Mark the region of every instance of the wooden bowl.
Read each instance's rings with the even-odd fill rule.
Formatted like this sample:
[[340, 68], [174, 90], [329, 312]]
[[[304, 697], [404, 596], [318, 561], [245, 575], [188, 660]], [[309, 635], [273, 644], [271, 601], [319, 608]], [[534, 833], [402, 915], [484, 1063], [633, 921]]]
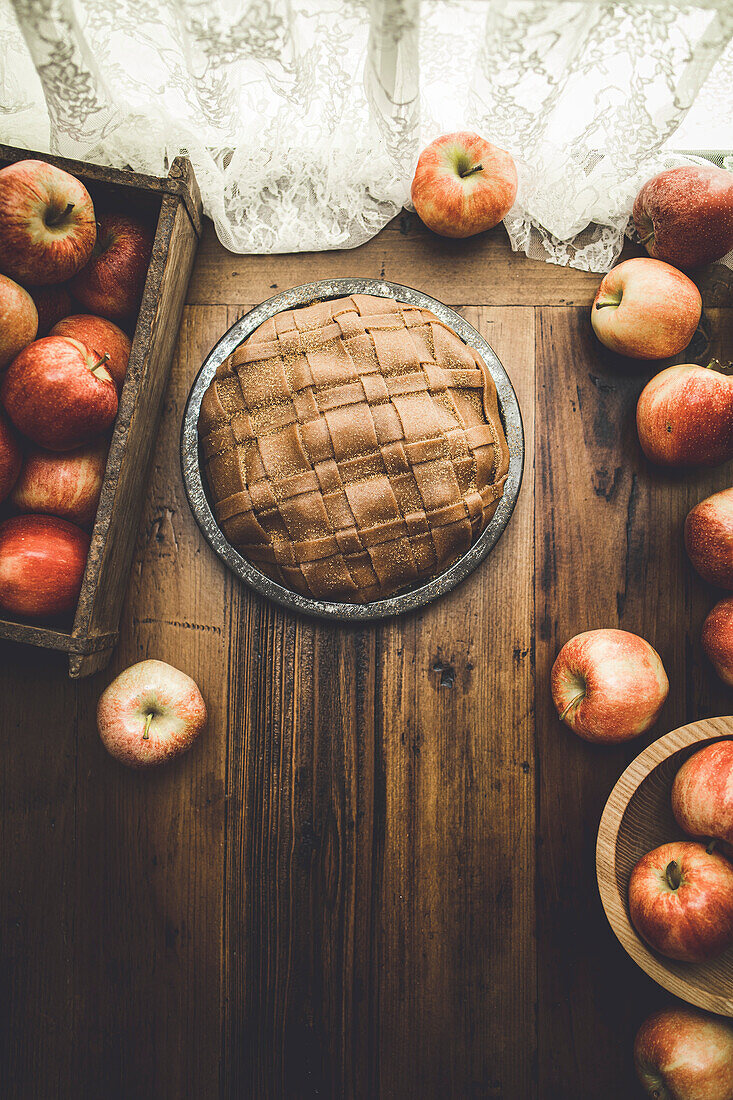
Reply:
[[665, 842], [689, 838], [677, 825], [671, 809], [671, 790], [675, 775], [685, 760], [710, 742], [733, 737], [733, 717], [720, 717], [695, 722], [668, 733], [644, 750], [624, 771], [609, 796], [599, 826], [596, 854], [597, 881], [605, 913], [620, 943], [635, 962], [662, 987], [691, 1004], [718, 1014], [733, 1016], [733, 946], [717, 958], [704, 963], [688, 963], [665, 958], [648, 947], [635, 931], [628, 916], [628, 885], [632, 869], [642, 856]]

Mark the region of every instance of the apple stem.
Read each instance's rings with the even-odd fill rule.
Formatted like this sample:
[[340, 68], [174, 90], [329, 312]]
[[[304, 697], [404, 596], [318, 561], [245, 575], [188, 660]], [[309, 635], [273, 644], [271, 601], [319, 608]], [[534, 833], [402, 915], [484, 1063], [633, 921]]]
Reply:
[[610, 306], [617, 307], [620, 305], [620, 299], [610, 298], [599, 298], [594, 305], [596, 310], [606, 307]]
[[586, 695], [586, 691], [584, 690], [575, 695], [559, 716], [560, 720], [563, 721], [570, 710], [579, 704]]
[[713, 854], [718, 842], [717, 838], [711, 839], [706, 848], [707, 854]]
[[483, 170], [482, 164], [478, 164], [463, 171], [459, 171], [459, 176], [462, 178], [466, 178], [474, 174]]
[[706, 366], [705, 368], [725, 375], [729, 375], [733, 373], [733, 363], [723, 363], [715, 357]]
[[75, 203], [68, 203], [65, 209], [59, 213], [47, 215], [45, 219], [46, 225], [50, 226], [54, 226], [59, 223], [70, 214], [74, 207]]
[[104, 353], [102, 357], [96, 362], [92, 368], [90, 368], [92, 373], [95, 373], [99, 367], [103, 366], [109, 361], [110, 357], [108, 353]]
[[142, 739], [145, 740], [149, 739], [149, 731], [150, 725], [154, 716], [153, 712], [149, 712], [146, 717], [143, 735], [142, 734]]
[[673, 860], [667, 866], [665, 872], [665, 876], [667, 883], [671, 890], [677, 890], [681, 884], [681, 873], [677, 862]]

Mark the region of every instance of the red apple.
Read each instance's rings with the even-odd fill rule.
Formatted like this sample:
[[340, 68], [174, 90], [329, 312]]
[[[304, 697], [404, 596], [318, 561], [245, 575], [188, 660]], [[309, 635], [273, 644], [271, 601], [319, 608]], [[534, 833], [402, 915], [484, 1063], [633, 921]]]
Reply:
[[92, 349], [100, 359], [105, 353], [108, 357], [106, 367], [120, 393], [122, 388], [127, 368], [131, 346], [130, 338], [114, 323], [103, 318], [85, 314], [79, 314], [67, 317], [57, 323], [51, 330], [51, 336], [62, 336], [75, 339]]
[[601, 282], [591, 309], [591, 324], [600, 342], [616, 353], [629, 357], [646, 360], [661, 359], [678, 354], [689, 344], [700, 320], [702, 304], [700, 292], [688, 277], [667, 264], [649, 258], [633, 258], [625, 261], [610, 270]]
[[674, 1006], [653, 1014], [644, 1021], [637, 1034], [634, 1046], [634, 1061], [638, 1078], [649, 1096], [657, 1100], [733, 1100], [733, 1026], [730, 1022], [684, 1006]]
[[12, 489], [21, 470], [23, 458], [21, 449], [13, 431], [7, 419], [0, 410], [0, 502], [4, 501]]
[[411, 197], [419, 217], [434, 233], [453, 238], [464, 238], [486, 230], [498, 224], [513, 206], [517, 191], [517, 173], [515, 163], [510, 154], [471, 132], [459, 132], [441, 136], [426, 147], [420, 155], [412, 184]]
[[704, 650], [720, 678], [727, 684], [733, 687], [733, 597], [728, 597], [715, 605], [707, 617], [702, 627], [701, 642]]
[[29, 450], [11, 495], [11, 502], [18, 511], [56, 515], [82, 527], [89, 527], [94, 522], [104, 477], [108, 448], [106, 440], [100, 439], [75, 451], [59, 453], [36, 449]]
[[56, 517], [30, 515], [14, 517], [0, 524], [0, 609], [25, 618], [46, 618], [73, 611], [78, 600], [89, 548], [89, 536], [76, 526]]
[[598, 629], [578, 634], [563, 646], [554, 664], [551, 675], [552, 697], [559, 716], [575, 733], [589, 741], [616, 742], [636, 737], [654, 723], [667, 697], [669, 683], [659, 655], [645, 640], [632, 633], [616, 629]]
[[672, 789], [672, 808], [676, 821], [684, 831], [695, 837], [721, 839], [733, 845], [733, 740], [724, 740], [710, 744], [690, 757], [677, 772]]
[[38, 338], [46, 336], [57, 322], [73, 313], [75, 308], [72, 298], [65, 284], [43, 287], [31, 288], [30, 292], [38, 313]]
[[72, 175], [46, 162], [37, 160], [22, 160], [0, 170], [0, 266], [5, 274], [29, 287], [61, 282], [71, 277], [85, 265], [92, 253], [96, 236], [96, 222], [92, 201], [84, 185]]
[[17, 356], [8, 369], [0, 386], [0, 398], [16, 428], [38, 445], [51, 450], [63, 451], [73, 449], [101, 434], [110, 426], [116, 416], [118, 403], [116, 388], [101, 358], [79, 341], [55, 336], [37, 340]]
[[650, 255], [680, 268], [687, 269], [718, 260], [733, 249], [733, 174], [711, 165], [680, 167], [662, 172], [645, 183], [636, 198], [633, 209], [633, 218], [640, 237]]
[[640, 395], [636, 415], [639, 440], [646, 457], [652, 462], [670, 466], [716, 466], [733, 458], [733, 380], [711, 367], [705, 368], [690, 363], [666, 368], [650, 380]]
[[100, 736], [107, 751], [120, 762], [133, 767], [144, 767], [163, 763], [188, 750], [204, 728], [207, 718], [206, 706], [197, 685], [188, 675], [159, 660], [145, 660], [126, 669], [105, 690], [98, 701], [97, 720]]
[[685, 522], [684, 535], [686, 549], [693, 566], [704, 580], [726, 589], [733, 590], [733, 489], [728, 489], [712, 495], [699, 503], [689, 512]]
[[662, 845], [641, 858], [632, 871], [629, 884], [629, 913], [631, 921], [641, 938], [662, 955], [681, 961], [700, 962], [717, 956], [733, 943], [733, 865], [720, 855], [695, 842], [678, 841]]
[[142, 221], [121, 215], [107, 214], [100, 218], [96, 245], [90, 261], [71, 284], [72, 293], [88, 311], [116, 320], [128, 317], [136, 310], [141, 300], [152, 248], [153, 234]]
[[0, 370], [4, 369], [18, 353], [35, 339], [38, 326], [38, 314], [33, 300], [27, 291], [6, 276], [0, 274]]

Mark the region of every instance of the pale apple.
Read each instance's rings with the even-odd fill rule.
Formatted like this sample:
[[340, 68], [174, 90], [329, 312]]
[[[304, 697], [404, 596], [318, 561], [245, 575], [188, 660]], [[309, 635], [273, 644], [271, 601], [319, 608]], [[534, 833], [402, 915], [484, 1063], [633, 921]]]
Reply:
[[118, 401], [115, 385], [105, 365], [106, 360], [78, 341], [58, 336], [50, 336], [34, 342], [18, 355], [8, 368], [0, 385], [0, 398], [10, 418], [17, 429], [38, 445], [51, 450], [62, 451], [74, 449], [103, 433], [112, 423], [117, 413]]
[[121, 763], [138, 768], [164, 763], [188, 750], [204, 728], [207, 718], [206, 707], [199, 688], [191, 677], [170, 665], [157, 660], [145, 660], [123, 671], [105, 690], [99, 700], [97, 711], [97, 723], [101, 739], [108, 752]]
[[17, 511], [56, 515], [85, 528], [91, 526], [95, 517], [104, 478], [108, 449], [107, 441], [101, 438], [77, 450], [61, 453], [32, 448], [27, 453], [21, 471], [10, 496], [11, 502]]
[[701, 577], [710, 583], [729, 590], [733, 590], [733, 487], [714, 494], [702, 501], [689, 512], [685, 522], [684, 537], [687, 552], [692, 564]]
[[559, 652], [551, 673], [552, 698], [560, 718], [577, 734], [587, 740], [601, 742], [619, 742], [638, 736], [655, 722], [667, 697], [669, 685], [660, 657], [648, 642], [632, 633], [616, 629], [596, 629], [579, 634], [566, 643]]
[[633, 209], [633, 218], [641, 240], [650, 255], [682, 269], [689, 269], [718, 260], [733, 249], [733, 174], [718, 167], [694, 165], [680, 167], [662, 172], [645, 183], [636, 198]]
[[702, 307], [701, 293], [688, 277], [669, 265], [656, 260], [641, 257], [627, 260], [610, 270], [601, 282], [591, 309], [591, 323], [598, 340], [612, 351], [628, 357], [646, 360], [655, 360], [677, 355], [690, 343], [699, 323]]
[[681, 961], [700, 962], [718, 956], [733, 943], [733, 864], [715, 852], [709, 852], [703, 843], [678, 841], [662, 845], [641, 858], [632, 871], [629, 884], [629, 916], [634, 927], [642, 939], [662, 955]]
[[715, 466], [733, 459], [733, 380], [712, 367], [701, 367], [694, 364], [682, 364], [667, 368], [652, 378], [643, 390], [638, 401], [636, 417], [639, 441], [647, 459], [658, 464], [670, 466]]
[[76, 274], [90, 259], [96, 238], [96, 221], [92, 201], [84, 185], [72, 175], [44, 161], [36, 160], [22, 160], [0, 169], [0, 269], [13, 279], [27, 286], [35, 286], [61, 282]]
[[733, 740], [722, 740], [711, 744], [693, 754], [678, 771], [673, 784], [671, 797], [673, 813], [677, 822], [685, 832], [695, 837], [720, 839], [733, 845]]
[[702, 628], [701, 641], [704, 650], [721, 680], [733, 688], [733, 597], [728, 597], [718, 602], [707, 616]]
[[21, 470], [23, 459], [21, 448], [14, 431], [4, 414], [0, 411], [0, 503], [7, 498], [15, 483]]
[[25, 289], [4, 275], [0, 275], [0, 370], [4, 369], [18, 353], [36, 338], [38, 326], [38, 314], [32, 298]]
[[97, 239], [90, 261], [70, 284], [71, 292], [88, 312], [116, 320], [128, 319], [140, 305], [153, 245], [153, 232], [141, 219], [108, 212], [100, 217]]
[[127, 369], [131, 347], [131, 340], [116, 324], [104, 318], [86, 314], [76, 314], [64, 318], [51, 329], [50, 335], [76, 339], [93, 350], [99, 358], [107, 356], [105, 366], [114, 381], [119, 394], [122, 388]]
[[0, 609], [23, 618], [51, 618], [71, 612], [77, 604], [85, 569], [90, 537], [78, 527], [60, 518], [48, 516], [28, 515], [9, 518], [0, 524]]
[[646, 1019], [639, 1029], [634, 1044], [634, 1062], [638, 1078], [649, 1096], [655, 1100], [733, 1100], [733, 1025], [730, 1021], [701, 1012], [690, 1007], [676, 1005], [655, 1013]]
[[412, 184], [411, 198], [419, 217], [431, 230], [446, 237], [463, 238], [482, 232], [495, 226], [506, 216], [515, 201], [518, 183], [515, 163], [510, 154], [472, 132], [458, 132], [441, 136], [426, 147], [420, 155]]

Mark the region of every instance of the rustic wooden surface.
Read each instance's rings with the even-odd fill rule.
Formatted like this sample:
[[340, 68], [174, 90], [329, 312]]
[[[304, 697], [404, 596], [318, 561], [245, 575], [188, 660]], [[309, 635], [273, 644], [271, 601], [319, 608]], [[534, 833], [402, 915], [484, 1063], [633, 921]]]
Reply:
[[[121, 642], [109, 668], [81, 683], [67, 680], [64, 655], [0, 644], [3, 889], [0, 896], [3, 1095], [8, 1097], [209, 1098], [500, 1098], [504, 1100], [611, 1100], [640, 1096], [631, 1068], [631, 1039], [644, 1014], [669, 998], [625, 955], [604, 918], [595, 882], [594, 841], [604, 801], [624, 767], [655, 735], [697, 718], [731, 712], [731, 694], [716, 681], [698, 646], [700, 625], [715, 596], [693, 574], [682, 552], [681, 524], [692, 503], [731, 483], [728, 469], [684, 475], [654, 472], [643, 462], [632, 427], [635, 398], [654, 368], [612, 359], [592, 340], [587, 313], [598, 277], [513, 257], [500, 228], [470, 242], [440, 242], [405, 216], [356, 252], [294, 257], [231, 257], [206, 233], [189, 289], [122, 621]], [[231, 578], [199, 534], [185, 502], [178, 461], [179, 430], [186, 393], [207, 350], [246, 307], [288, 285], [336, 274], [372, 274], [411, 284], [463, 309], [503, 360], [520, 396], [528, 441], [524, 482], [515, 516], [489, 560], [457, 590], [421, 613], [380, 625], [342, 628], [293, 616], [262, 601]], [[657, 730], [631, 746], [606, 748], [584, 744], [556, 721], [546, 686], [560, 644], [582, 628], [618, 625], [641, 633], [660, 649], [672, 688]], [[191, 753], [166, 769], [140, 776], [107, 758], [95, 732], [95, 700], [116, 671], [152, 655], [194, 674], [210, 704], [210, 728]], [[724, 271], [705, 275], [706, 300], [717, 349], [731, 348], [730, 286]]]

